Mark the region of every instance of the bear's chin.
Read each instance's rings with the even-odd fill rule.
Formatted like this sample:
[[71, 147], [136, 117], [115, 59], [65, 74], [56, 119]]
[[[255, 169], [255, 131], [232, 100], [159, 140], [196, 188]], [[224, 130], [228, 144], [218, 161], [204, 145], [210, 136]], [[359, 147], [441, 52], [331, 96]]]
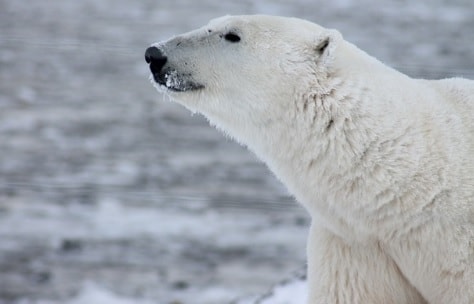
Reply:
[[176, 86], [168, 86], [161, 84], [155, 83], [155, 87], [161, 92], [172, 93], [179, 93], [195, 91], [201, 90], [205, 87], [201, 85], [191, 84], [188, 85], [175, 87]]
[[195, 91], [203, 89], [204, 85], [195, 82], [191, 80], [184, 76], [180, 75], [175, 71], [169, 71], [165, 73], [155, 74], [150, 75], [150, 80], [157, 89], [161, 92], [177, 92], [179, 93], [184, 92]]

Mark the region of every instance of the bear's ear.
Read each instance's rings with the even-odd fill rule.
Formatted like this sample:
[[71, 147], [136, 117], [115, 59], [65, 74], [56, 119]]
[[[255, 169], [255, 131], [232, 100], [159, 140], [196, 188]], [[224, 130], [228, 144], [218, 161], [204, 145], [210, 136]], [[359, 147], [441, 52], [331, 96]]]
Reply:
[[317, 58], [317, 62], [325, 65], [330, 63], [334, 57], [334, 52], [339, 44], [342, 38], [341, 34], [335, 30], [324, 30], [316, 39], [314, 46], [314, 51]]

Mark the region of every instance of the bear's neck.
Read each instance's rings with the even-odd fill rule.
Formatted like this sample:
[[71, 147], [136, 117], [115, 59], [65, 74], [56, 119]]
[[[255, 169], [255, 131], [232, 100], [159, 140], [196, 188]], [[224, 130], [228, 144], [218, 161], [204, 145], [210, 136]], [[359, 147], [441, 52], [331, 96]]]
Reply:
[[[325, 84], [324, 93], [303, 96], [300, 104], [286, 114], [276, 123], [254, 131], [260, 134], [259, 140], [248, 145], [262, 159], [289, 190], [306, 208], [313, 217], [317, 217], [341, 235], [352, 233], [355, 226], [359, 227], [358, 234], [371, 234], [367, 227], [372, 215], [365, 206], [374, 202], [376, 198], [392, 192], [402, 189], [415, 174], [416, 166], [423, 151], [421, 134], [416, 134], [416, 115], [405, 115], [416, 109], [392, 99], [391, 89], [390, 77], [384, 76], [387, 72], [380, 68], [383, 73], [372, 75], [357, 66], [349, 78], [343, 78], [336, 75]], [[396, 72], [391, 76], [399, 79], [398, 86], [409, 86], [409, 78]], [[413, 100], [413, 97], [407, 96], [407, 100]], [[353, 227], [345, 230], [340, 227]], [[403, 99], [403, 92], [398, 95]]]

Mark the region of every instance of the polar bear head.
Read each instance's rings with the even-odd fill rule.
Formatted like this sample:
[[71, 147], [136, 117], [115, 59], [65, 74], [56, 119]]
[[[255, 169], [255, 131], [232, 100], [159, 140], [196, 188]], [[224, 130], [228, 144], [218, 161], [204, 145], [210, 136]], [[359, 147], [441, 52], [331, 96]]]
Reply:
[[331, 72], [331, 66], [338, 45], [342, 40], [340, 34], [334, 30], [328, 30], [310, 22], [294, 18], [254, 15], [252, 16], [227, 16], [212, 20], [209, 24], [201, 28], [152, 45], [146, 52], [145, 57], [152, 74], [151, 78], [156, 88], [192, 111], [204, 114], [212, 123], [240, 141], [247, 143], [247, 138], [256, 132], [255, 127], [267, 127], [271, 124], [291, 115], [299, 100], [317, 90], [324, 90], [320, 87]]

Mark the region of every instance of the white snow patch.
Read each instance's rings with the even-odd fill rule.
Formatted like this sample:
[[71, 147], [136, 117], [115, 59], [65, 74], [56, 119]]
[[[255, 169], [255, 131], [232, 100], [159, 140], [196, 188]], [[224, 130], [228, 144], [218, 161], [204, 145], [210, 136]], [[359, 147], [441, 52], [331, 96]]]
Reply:
[[27, 299], [20, 300], [17, 304], [155, 304], [155, 302], [149, 300], [133, 298], [124, 297], [116, 294], [92, 282], [87, 282], [83, 284], [81, 289], [76, 296], [66, 301], [46, 300], [31, 301]]
[[96, 284], [90, 283], [85, 283], [80, 293], [74, 298], [69, 301], [68, 304], [89, 304], [93, 303], [108, 304], [152, 304], [151, 301], [133, 299], [129, 298], [122, 297], [102, 288]]
[[262, 297], [246, 299], [238, 302], [235, 304], [299, 304], [306, 303], [307, 287], [307, 281], [301, 278], [297, 278], [283, 283], [276, 286], [270, 290], [271, 291]]
[[[128, 298], [117, 295], [108, 290], [101, 287], [96, 284], [91, 282], [86, 282], [83, 286], [79, 293], [73, 298], [66, 302], [62, 304], [91, 304], [95, 303], [99, 304], [151, 304], [155, 302], [146, 300], [142, 300], [134, 298]], [[60, 304], [55, 302], [51, 302], [41, 302], [38, 304]]]

